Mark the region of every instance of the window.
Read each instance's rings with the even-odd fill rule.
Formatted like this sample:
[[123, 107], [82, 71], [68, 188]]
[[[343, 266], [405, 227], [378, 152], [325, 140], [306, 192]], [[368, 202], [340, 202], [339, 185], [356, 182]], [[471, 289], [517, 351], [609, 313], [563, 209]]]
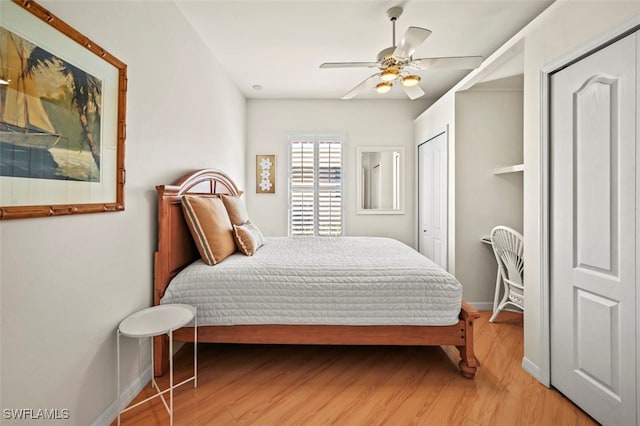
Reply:
[[289, 138], [290, 151], [289, 156], [289, 235], [294, 236], [341, 236], [343, 231], [342, 160], [342, 152], [344, 136], [340, 135], [305, 135], [291, 134]]

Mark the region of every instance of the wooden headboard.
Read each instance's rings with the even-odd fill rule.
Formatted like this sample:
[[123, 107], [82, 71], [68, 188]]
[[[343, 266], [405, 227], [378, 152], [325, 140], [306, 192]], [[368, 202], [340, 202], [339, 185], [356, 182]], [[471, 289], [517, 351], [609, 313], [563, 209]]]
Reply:
[[181, 203], [182, 195], [196, 195], [204, 197], [212, 197], [221, 194], [242, 195], [231, 178], [221, 171], [213, 169], [202, 169], [185, 175], [171, 185], [156, 185], [158, 204], [158, 246], [155, 254], [154, 277], [154, 305], [158, 305], [170, 281], [179, 271], [200, 257], [184, 218]]

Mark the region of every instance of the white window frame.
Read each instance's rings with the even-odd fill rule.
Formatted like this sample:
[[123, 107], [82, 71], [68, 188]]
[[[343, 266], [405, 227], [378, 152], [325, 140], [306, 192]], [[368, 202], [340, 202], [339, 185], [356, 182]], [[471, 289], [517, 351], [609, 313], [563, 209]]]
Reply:
[[[319, 134], [313, 133], [289, 133], [287, 141], [288, 161], [287, 179], [288, 189], [288, 235], [292, 237], [292, 185], [291, 181], [292, 161], [292, 142], [305, 140], [314, 142], [314, 187], [313, 191], [314, 199], [314, 217], [313, 236], [318, 236], [318, 220], [319, 198], [318, 166], [319, 160], [319, 154], [318, 145], [320, 140], [333, 140], [339, 142], [341, 145], [340, 155], [341, 159], [341, 177], [339, 187], [341, 195], [341, 204], [340, 208], [341, 222], [340, 236], [344, 235], [345, 227], [345, 164], [346, 142], [346, 135], [342, 133], [323, 133]], [[297, 236], [304, 237], [303, 235], [295, 235]]]

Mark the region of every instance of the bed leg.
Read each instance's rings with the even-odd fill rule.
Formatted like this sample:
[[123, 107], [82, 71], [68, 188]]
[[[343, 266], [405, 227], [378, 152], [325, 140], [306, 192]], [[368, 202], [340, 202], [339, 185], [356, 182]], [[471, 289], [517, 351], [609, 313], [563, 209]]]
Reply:
[[471, 361], [471, 358], [465, 355], [466, 351], [466, 347], [462, 346], [458, 347], [462, 358], [459, 363], [459, 367], [461, 374], [465, 378], [470, 379], [474, 379], [479, 363], [475, 357], [473, 357], [473, 361]]
[[154, 369], [153, 373], [155, 377], [163, 376], [168, 370], [169, 364], [169, 354], [168, 335], [161, 335], [153, 337], [154, 341]]
[[479, 313], [473, 308], [465, 302], [462, 302], [462, 309], [460, 317], [464, 322], [465, 326], [464, 338], [465, 344], [457, 347], [459, 351], [461, 358], [459, 366], [462, 376], [468, 379], [473, 379], [480, 364], [474, 353], [474, 336], [473, 329], [475, 319], [479, 318]]

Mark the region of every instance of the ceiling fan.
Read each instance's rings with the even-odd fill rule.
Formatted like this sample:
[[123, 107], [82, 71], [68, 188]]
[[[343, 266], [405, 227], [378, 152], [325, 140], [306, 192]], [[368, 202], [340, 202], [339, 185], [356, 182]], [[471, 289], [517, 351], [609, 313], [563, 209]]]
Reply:
[[417, 47], [423, 43], [431, 34], [430, 30], [418, 27], [410, 27], [396, 46], [395, 23], [404, 10], [400, 7], [393, 7], [387, 10], [387, 14], [392, 23], [392, 46], [384, 49], [378, 53], [376, 62], [329, 62], [321, 64], [319, 68], [378, 68], [379, 72], [373, 74], [344, 95], [341, 99], [350, 99], [367, 88], [373, 88], [379, 93], [385, 93], [391, 90], [394, 81], [399, 81], [402, 88], [410, 99], [414, 100], [426, 94], [419, 84], [421, 78], [412, 72], [429, 69], [444, 68], [470, 69], [477, 68], [484, 58], [477, 56], [420, 58], [414, 60], [413, 55]]

